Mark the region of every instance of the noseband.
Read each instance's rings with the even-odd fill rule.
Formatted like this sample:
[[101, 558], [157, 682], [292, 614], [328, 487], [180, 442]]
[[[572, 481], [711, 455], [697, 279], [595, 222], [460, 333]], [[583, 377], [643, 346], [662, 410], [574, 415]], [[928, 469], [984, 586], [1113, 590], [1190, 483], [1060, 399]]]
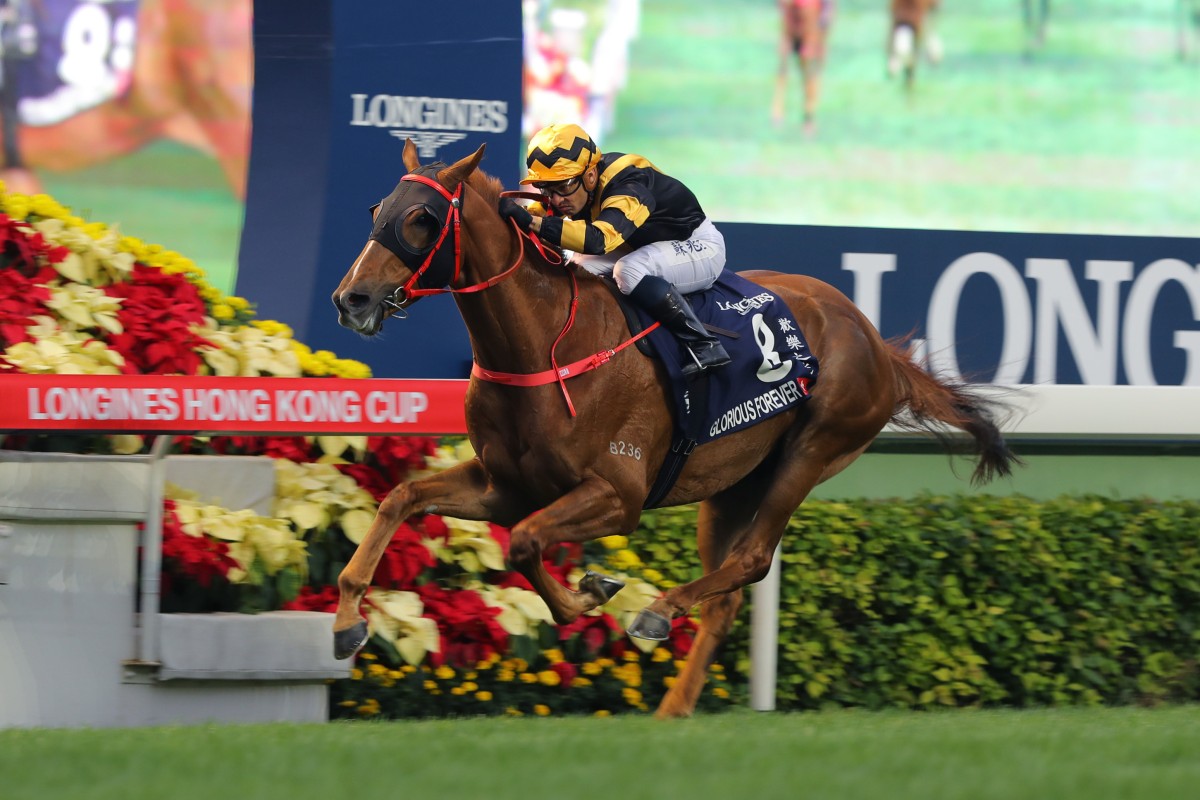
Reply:
[[[449, 293], [473, 293], [489, 288], [512, 274], [523, 262], [524, 250], [521, 244], [522, 233], [515, 221], [509, 220], [518, 241], [517, 256], [511, 267], [487, 280], [469, 286], [458, 288], [451, 285], [460, 277], [462, 260], [460, 232], [463, 182], [459, 183], [452, 193], [435, 180], [419, 173], [408, 173], [400, 181], [416, 181], [434, 189], [448, 204], [439, 236], [421, 265], [406, 282], [381, 301], [384, 306], [402, 319], [408, 316], [403, 304], [409, 300], [425, 296]], [[445, 258], [435, 261], [441, 250], [453, 226], [454, 256], [451, 269]], [[534, 245], [550, 263], [562, 263], [561, 257], [547, 252], [540, 240], [531, 233], [530, 238]], [[417, 255], [421, 254], [405, 243], [402, 237], [397, 237], [404, 249]], [[503, 196], [529, 196], [528, 193], [504, 192]], [[433, 287], [422, 285], [422, 282], [432, 283]]]

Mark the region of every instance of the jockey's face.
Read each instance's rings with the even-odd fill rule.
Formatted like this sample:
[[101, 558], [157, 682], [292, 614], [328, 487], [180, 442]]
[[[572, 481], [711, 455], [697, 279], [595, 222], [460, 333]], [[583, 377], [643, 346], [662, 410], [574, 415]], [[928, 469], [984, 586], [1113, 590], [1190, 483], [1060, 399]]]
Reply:
[[566, 217], [573, 217], [580, 213], [587, 204], [590, 190], [595, 187], [596, 177], [596, 172], [595, 168], [590, 168], [580, 177], [571, 179], [552, 186], [541, 187], [548, 194], [550, 203], [556, 214]]

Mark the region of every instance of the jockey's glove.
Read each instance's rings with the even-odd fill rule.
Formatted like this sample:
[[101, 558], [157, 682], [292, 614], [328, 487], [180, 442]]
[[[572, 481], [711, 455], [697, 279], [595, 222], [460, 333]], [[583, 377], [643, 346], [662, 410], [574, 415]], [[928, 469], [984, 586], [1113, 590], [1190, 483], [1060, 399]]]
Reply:
[[530, 212], [511, 198], [505, 197], [500, 200], [498, 209], [502, 218], [510, 219], [514, 221], [522, 231], [529, 233], [533, 222], [533, 218]]

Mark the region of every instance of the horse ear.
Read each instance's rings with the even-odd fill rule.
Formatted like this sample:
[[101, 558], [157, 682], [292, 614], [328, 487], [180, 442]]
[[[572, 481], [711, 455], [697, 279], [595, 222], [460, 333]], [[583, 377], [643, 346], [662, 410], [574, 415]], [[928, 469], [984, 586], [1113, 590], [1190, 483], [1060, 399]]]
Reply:
[[419, 169], [421, 165], [418, 159], [417, 149], [411, 138], [407, 138], [403, 150], [403, 162], [406, 168], [410, 172], [415, 172]]
[[484, 143], [471, 155], [464, 158], [443, 170], [439, 173], [438, 178], [441, 183], [448, 187], [453, 187], [465, 180], [478, 166], [484, 154], [486, 143]]

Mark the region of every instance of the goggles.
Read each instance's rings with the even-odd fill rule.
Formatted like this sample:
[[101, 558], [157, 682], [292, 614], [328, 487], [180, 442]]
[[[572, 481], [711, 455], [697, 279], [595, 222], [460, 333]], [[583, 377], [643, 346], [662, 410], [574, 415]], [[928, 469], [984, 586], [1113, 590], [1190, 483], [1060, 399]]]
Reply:
[[577, 176], [563, 181], [549, 182], [533, 182], [532, 186], [545, 194], [553, 196], [565, 198], [576, 192], [582, 182], [582, 176]]

